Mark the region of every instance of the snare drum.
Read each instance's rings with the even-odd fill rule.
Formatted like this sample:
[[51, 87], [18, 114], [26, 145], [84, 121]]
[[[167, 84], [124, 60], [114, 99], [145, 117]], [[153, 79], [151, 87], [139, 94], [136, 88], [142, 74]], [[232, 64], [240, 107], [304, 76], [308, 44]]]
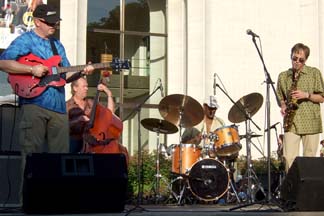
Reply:
[[217, 156], [229, 156], [239, 152], [242, 147], [240, 143], [240, 140], [238, 132], [237, 126], [233, 125], [229, 126], [227, 126], [216, 129], [214, 132], [215, 133], [217, 138], [216, 139], [214, 145], [215, 145], [216, 153]]
[[[189, 171], [193, 164], [199, 160], [201, 152], [201, 148], [197, 146], [194, 144], [182, 144], [181, 159], [180, 161], [180, 145], [178, 144], [172, 146], [172, 150], [171, 155], [172, 153], [172, 172], [174, 173], [181, 174], [188, 174]], [[180, 165], [181, 163], [181, 167], [180, 169]], [[181, 169], [181, 173], [180, 172]]]

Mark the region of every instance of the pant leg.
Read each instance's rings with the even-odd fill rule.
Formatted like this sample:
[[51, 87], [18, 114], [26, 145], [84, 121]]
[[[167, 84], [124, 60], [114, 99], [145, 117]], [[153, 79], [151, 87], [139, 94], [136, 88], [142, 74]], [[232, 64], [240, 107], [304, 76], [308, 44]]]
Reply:
[[311, 135], [306, 135], [302, 136], [303, 150], [303, 156], [311, 157], [315, 157], [317, 152], [317, 150], [320, 144], [319, 139], [319, 134], [309, 134]]
[[301, 136], [293, 133], [292, 132], [288, 132], [284, 134], [283, 145], [283, 152], [285, 160], [285, 170], [287, 173], [292, 164], [295, 158], [299, 155], [299, 151], [301, 139]]
[[47, 111], [48, 113], [49, 118], [47, 126], [48, 151], [51, 153], [68, 153], [69, 151], [69, 127], [68, 118], [66, 114], [63, 114], [50, 111]]
[[32, 153], [38, 153], [43, 152], [46, 134], [46, 115], [44, 115], [43, 109], [35, 105], [30, 104], [26, 105], [22, 105], [20, 109], [19, 138], [19, 143], [21, 147], [21, 179], [19, 199], [22, 205], [22, 198], [23, 186], [24, 174], [26, 159], [27, 154]]

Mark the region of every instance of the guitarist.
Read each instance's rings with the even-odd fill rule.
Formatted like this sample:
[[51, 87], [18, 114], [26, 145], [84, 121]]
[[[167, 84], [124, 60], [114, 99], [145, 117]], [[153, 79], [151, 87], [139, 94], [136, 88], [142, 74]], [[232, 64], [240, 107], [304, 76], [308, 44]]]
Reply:
[[[36, 152], [67, 153], [69, 150], [69, 131], [68, 120], [66, 112], [65, 95], [64, 86], [58, 87], [53, 87], [49, 86], [43, 93], [38, 96], [31, 98], [27, 98], [19, 97], [20, 112], [19, 141], [21, 145], [21, 153], [23, 157], [22, 163], [22, 168], [24, 168], [25, 158], [26, 154]], [[43, 59], [48, 59], [54, 55], [59, 55], [61, 58], [60, 66], [71, 66], [67, 58], [64, 47], [60, 41], [52, 37], [61, 20], [54, 8], [49, 5], [42, 4], [37, 6], [33, 13], [35, 28], [31, 31], [25, 33], [17, 37], [1, 55], [0, 60], [17, 60], [21, 57], [31, 54]], [[91, 74], [94, 68], [89, 65], [84, 68], [81, 74]], [[29, 73], [35, 76], [37, 75], [35, 66], [29, 66]], [[60, 74], [61, 78], [67, 79], [74, 73], [70, 72], [65, 74]]]

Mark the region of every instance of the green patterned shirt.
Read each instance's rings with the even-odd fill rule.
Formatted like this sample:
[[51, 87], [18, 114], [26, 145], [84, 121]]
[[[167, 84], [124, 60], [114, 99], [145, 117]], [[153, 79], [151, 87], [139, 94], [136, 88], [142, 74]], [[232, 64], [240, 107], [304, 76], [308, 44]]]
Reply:
[[[320, 110], [320, 104], [311, 101], [306, 99], [298, 100], [299, 105], [293, 120], [293, 124], [290, 131], [296, 134], [301, 134], [299, 135], [308, 134], [314, 134], [322, 132], [322, 120]], [[324, 95], [324, 85], [322, 76], [320, 70], [314, 67], [307, 66], [305, 65], [300, 73], [299, 79], [297, 83], [297, 89], [310, 93], [314, 93]], [[288, 93], [291, 87], [292, 83], [292, 79], [293, 71], [290, 69], [280, 73], [278, 78], [277, 87], [277, 92], [278, 96], [281, 101], [286, 101]]]

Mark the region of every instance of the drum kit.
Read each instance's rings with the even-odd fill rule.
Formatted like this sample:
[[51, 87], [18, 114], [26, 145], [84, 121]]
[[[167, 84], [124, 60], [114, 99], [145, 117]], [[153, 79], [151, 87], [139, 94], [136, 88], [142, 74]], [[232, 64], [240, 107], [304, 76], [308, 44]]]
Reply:
[[[160, 189], [160, 180], [162, 177], [160, 171], [160, 134], [171, 134], [179, 132], [179, 144], [173, 144], [167, 148], [168, 155], [171, 156], [172, 162], [171, 172], [174, 177], [169, 185], [171, 194], [178, 204], [184, 204], [188, 194], [197, 200], [208, 201], [217, 201], [227, 193], [234, 195], [237, 201], [241, 201], [233, 183], [233, 168], [230, 164], [237, 156], [242, 147], [240, 139], [246, 138], [247, 145], [252, 138], [260, 135], [251, 135], [248, 119], [258, 111], [262, 104], [263, 100], [262, 95], [257, 93], [253, 93], [239, 99], [230, 110], [228, 118], [232, 123], [239, 123], [245, 121], [247, 128], [245, 135], [239, 135], [238, 128], [235, 124], [218, 128], [208, 134], [200, 134], [201, 137], [208, 138], [209, 142], [202, 142], [203, 146], [192, 143], [182, 143], [182, 129], [192, 128], [203, 120], [204, 116], [204, 111], [200, 103], [191, 97], [186, 95], [176, 94], [166, 96], [159, 103], [159, 111], [164, 120], [151, 118], [142, 120], [141, 123], [146, 129], [157, 133], [156, 147], [157, 149], [155, 185], [154, 191], [157, 199], [161, 198]], [[251, 160], [251, 154], [249, 146], [246, 154], [248, 154], [247, 158]], [[247, 168], [248, 174], [248, 178], [252, 171]]]

